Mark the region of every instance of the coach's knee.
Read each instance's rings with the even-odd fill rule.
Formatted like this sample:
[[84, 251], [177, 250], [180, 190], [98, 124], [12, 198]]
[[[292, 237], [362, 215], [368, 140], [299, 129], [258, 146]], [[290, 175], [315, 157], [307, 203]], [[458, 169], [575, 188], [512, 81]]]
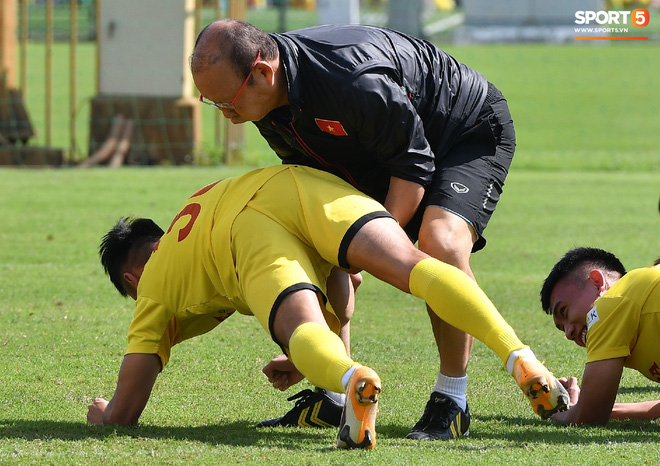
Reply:
[[437, 209], [442, 215], [430, 218], [426, 217], [420, 229], [418, 243], [420, 250], [446, 263], [454, 265], [462, 268], [467, 265], [476, 236], [472, 227], [464, 219], [452, 214], [444, 214], [441, 209]]

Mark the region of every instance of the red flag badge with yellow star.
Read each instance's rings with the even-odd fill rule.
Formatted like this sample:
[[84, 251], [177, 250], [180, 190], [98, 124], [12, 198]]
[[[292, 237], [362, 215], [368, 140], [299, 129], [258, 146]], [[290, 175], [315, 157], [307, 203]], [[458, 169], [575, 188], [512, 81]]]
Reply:
[[347, 136], [347, 133], [339, 121], [335, 121], [316, 118], [315, 117], [315, 121], [318, 127], [323, 131], [330, 134], [338, 136]]

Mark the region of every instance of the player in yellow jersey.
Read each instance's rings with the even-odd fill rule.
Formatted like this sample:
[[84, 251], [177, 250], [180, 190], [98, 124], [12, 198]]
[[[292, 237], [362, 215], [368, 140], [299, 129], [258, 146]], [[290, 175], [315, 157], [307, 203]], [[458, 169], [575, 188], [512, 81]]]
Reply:
[[376, 443], [375, 419], [381, 386], [377, 372], [352, 360], [337, 333], [340, 324], [326, 301], [326, 280], [333, 267], [366, 271], [404, 291], [421, 298], [447, 322], [475, 336], [497, 353], [532, 403], [534, 411], [544, 418], [565, 408], [569, 398], [561, 385], [524, 345], [474, 281], [459, 269], [441, 262], [418, 250], [383, 206], [331, 174], [306, 167], [284, 165], [254, 171], [207, 186], [190, 197], [164, 234], [150, 219], [122, 220], [105, 236], [100, 249], [103, 266], [120, 293], [136, 298], [136, 310], [128, 334], [128, 347], [120, 369], [116, 392], [109, 402], [98, 397], [88, 409], [88, 423], [128, 425], [137, 422], [151, 394], [155, 379], [169, 360], [171, 346], [212, 329], [234, 312], [253, 315], [291, 361], [269, 376], [271, 383], [284, 389], [305, 377], [316, 386], [347, 394], [337, 442], [341, 448], [373, 448]]
[[654, 382], [660, 383], [660, 259], [654, 266], [633, 270], [627, 273], [619, 259], [609, 252], [595, 248], [577, 248], [570, 251], [553, 267], [541, 290], [542, 309], [552, 316], [556, 327], [579, 346], [587, 348], [587, 360], [580, 388], [575, 377], [560, 380], [570, 393], [570, 409], [552, 416], [557, 421], [574, 424], [606, 424], [609, 419], [660, 419], [660, 400], [632, 403], [614, 403], [624, 367], [635, 369]]

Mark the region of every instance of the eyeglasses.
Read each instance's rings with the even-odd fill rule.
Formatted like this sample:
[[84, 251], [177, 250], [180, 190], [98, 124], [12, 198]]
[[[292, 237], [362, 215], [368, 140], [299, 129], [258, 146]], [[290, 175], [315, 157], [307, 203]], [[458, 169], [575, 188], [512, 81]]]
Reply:
[[211, 106], [215, 107], [220, 110], [235, 110], [235, 104], [239, 98], [241, 94], [245, 88], [253, 72], [254, 68], [260, 59], [260, 55], [261, 51], [259, 50], [250, 70], [245, 80], [241, 86], [237, 94], [233, 100], [229, 103], [223, 102], [214, 102], [204, 97], [200, 93], [199, 101]]

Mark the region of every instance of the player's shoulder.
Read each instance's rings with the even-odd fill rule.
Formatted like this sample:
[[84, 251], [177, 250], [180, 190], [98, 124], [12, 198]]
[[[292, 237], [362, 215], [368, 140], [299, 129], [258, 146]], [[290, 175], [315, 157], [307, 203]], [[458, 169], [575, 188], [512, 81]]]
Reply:
[[632, 270], [627, 273], [612, 286], [603, 297], [608, 297], [612, 298], [618, 296], [631, 298], [637, 301], [642, 300], [643, 302], [654, 289], [660, 289], [660, 266], [651, 266]]
[[646, 267], [634, 269], [628, 272], [620, 281], [629, 286], [633, 284], [651, 284], [660, 282], [660, 264]]

